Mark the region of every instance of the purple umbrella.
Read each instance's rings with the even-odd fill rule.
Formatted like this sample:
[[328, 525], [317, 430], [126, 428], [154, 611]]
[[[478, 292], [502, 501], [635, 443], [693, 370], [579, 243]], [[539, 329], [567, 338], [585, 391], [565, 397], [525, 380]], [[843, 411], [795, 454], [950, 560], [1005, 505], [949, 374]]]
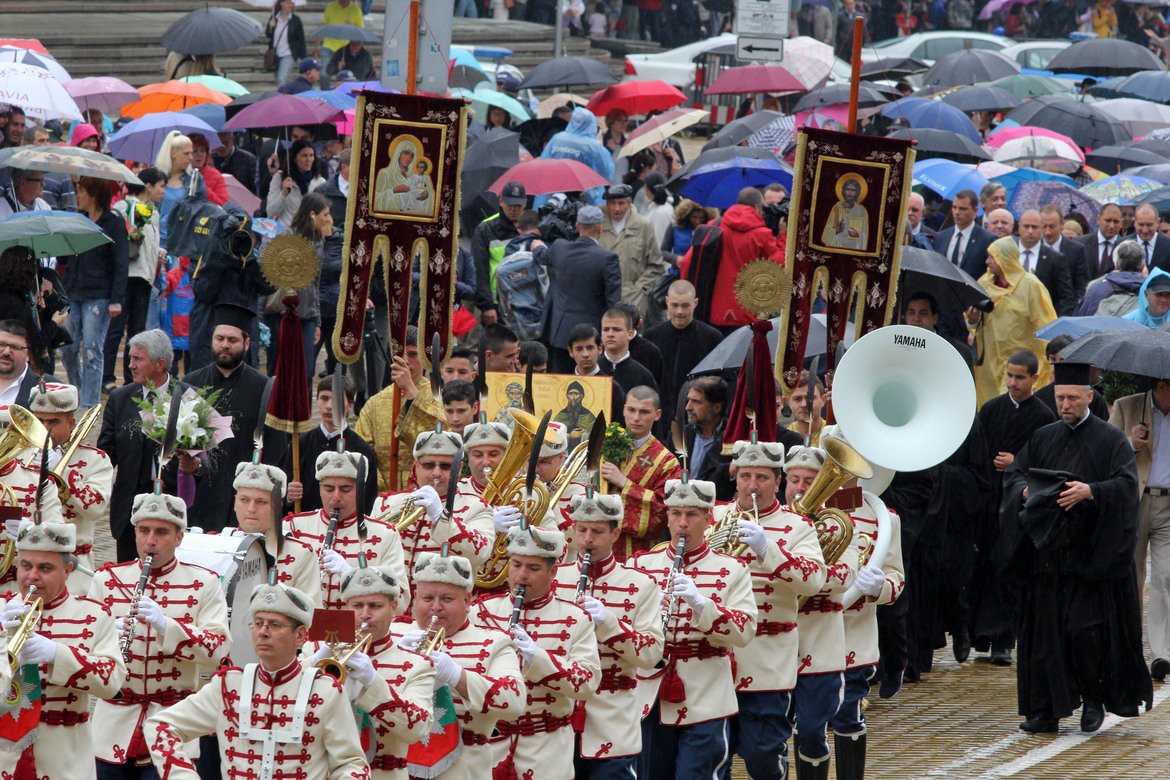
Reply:
[[343, 112], [320, 100], [312, 100], [290, 95], [277, 95], [254, 103], [241, 110], [225, 123], [222, 128], [224, 131], [232, 130], [284, 128], [299, 125], [312, 125], [335, 121], [343, 118]]
[[1007, 203], [1007, 207], [1013, 214], [1019, 214], [1026, 210], [1033, 209], [1039, 210], [1044, 206], [1051, 204], [1058, 206], [1065, 213], [1076, 211], [1086, 218], [1090, 224], [1095, 224], [1101, 207], [1097, 202], [1077, 189], [1059, 181], [1025, 181], [1016, 187]]
[[180, 130], [185, 136], [200, 135], [207, 139], [212, 150], [221, 146], [216, 130], [202, 120], [192, 114], [181, 112], [159, 112], [131, 121], [109, 139], [110, 154], [120, 160], [131, 160], [153, 164], [165, 138], [173, 130]]
[[65, 84], [65, 89], [83, 112], [95, 107], [104, 113], [115, 113], [124, 105], [142, 99], [138, 89], [117, 78], [111, 77], [86, 77], [73, 80]]

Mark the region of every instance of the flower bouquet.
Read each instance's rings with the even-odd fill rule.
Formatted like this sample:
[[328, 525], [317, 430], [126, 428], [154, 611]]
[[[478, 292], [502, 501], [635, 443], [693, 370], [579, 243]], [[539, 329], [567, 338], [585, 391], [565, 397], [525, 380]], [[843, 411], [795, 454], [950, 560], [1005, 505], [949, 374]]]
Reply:
[[[219, 391], [209, 393], [188, 388], [181, 398], [176, 427], [176, 449], [194, 457], [215, 448], [223, 441], [233, 437], [232, 417], [220, 415], [213, 406], [219, 395]], [[153, 402], [142, 399], [134, 399], [139, 406], [143, 433], [150, 439], [160, 443], [165, 439], [167, 422], [170, 410], [170, 398], [157, 397]]]
[[154, 212], [154, 208], [152, 204], [144, 202], [139, 202], [133, 206], [128, 213], [127, 218], [127, 236], [129, 241], [139, 243], [143, 240], [143, 228], [151, 222]]
[[625, 461], [634, 450], [634, 439], [625, 428], [615, 421], [607, 426], [603, 437], [602, 448], [602, 459], [617, 465]]

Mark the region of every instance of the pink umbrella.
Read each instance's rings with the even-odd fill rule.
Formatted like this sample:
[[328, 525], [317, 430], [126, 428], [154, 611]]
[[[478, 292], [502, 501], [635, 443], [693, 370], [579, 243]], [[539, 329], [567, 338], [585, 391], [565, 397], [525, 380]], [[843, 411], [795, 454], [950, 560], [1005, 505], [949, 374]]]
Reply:
[[104, 113], [117, 113], [122, 106], [139, 100], [141, 96], [136, 88], [117, 78], [111, 77], [86, 77], [72, 80], [63, 86], [81, 110], [97, 109]]
[[1069, 137], [1045, 128], [1030, 126], [1007, 127], [993, 133], [986, 139], [985, 143], [993, 148], [998, 148], [1008, 141], [1026, 137], [1043, 136], [1063, 142], [1075, 147], [1079, 146]]
[[990, 0], [977, 17], [981, 20], [990, 20], [993, 14], [999, 11], [1007, 9], [1015, 5], [1032, 3], [1035, 0]]
[[722, 70], [707, 90], [705, 94], [777, 93], [803, 91], [807, 89], [803, 83], [780, 64], [754, 64]]
[[226, 185], [228, 196], [228, 201], [240, 206], [248, 215], [252, 215], [260, 208], [261, 200], [249, 190], [237, 179], [233, 175], [225, 173], [222, 177]]
[[831, 105], [820, 107], [816, 109], [795, 114], [797, 128], [805, 127], [822, 128], [843, 130], [848, 123], [848, 105]]
[[339, 120], [334, 123], [337, 129], [339, 135], [345, 135], [349, 136], [353, 135], [356, 109], [346, 109], [344, 112], [344, 119]]
[[509, 181], [517, 181], [524, 185], [529, 195], [585, 191], [608, 183], [606, 179], [581, 162], [565, 159], [535, 159], [512, 166], [489, 187], [489, 191], [498, 194], [503, 186]]

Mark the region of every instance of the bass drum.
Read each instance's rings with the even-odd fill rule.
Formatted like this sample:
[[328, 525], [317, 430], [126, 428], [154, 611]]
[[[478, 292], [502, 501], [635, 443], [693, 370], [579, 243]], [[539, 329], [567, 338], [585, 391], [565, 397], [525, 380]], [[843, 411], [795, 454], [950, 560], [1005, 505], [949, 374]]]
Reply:
[[237, 533], [233, 535], [186, 533], [175, 555], [180, 561], [209, 569], [219, 575], [229, 612], [229, 628], [232, 640], [229, 656], [233, 665], [241, 667], [248, 663], [259, 662], [252, 646], [248, 603], [255, 586], [268, 582], [269, 566], [262, 535]]

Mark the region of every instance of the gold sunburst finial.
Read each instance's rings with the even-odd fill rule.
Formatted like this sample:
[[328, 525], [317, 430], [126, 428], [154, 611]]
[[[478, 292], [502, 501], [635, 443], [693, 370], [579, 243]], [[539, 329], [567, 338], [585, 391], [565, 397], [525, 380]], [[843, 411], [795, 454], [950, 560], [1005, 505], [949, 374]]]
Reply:
[[761, 258], [748, 263], [737, 273], [735, 281], [735, 291], [736, 299], [740, 306], [749, 312], [761, 318], [775, 317], [782, 310], [789, 296], [788, 281], [783, 268], [778, 262], [765, 258]]
[[270, 241], [263, 251], [261, 258], [261, 268], [263, 275], [268, 282], [279, 289], [297, 290], [308, 286], [315, 280], [319, 271], [320, 261], [312, 243], [303, 237], [286, 232]]

